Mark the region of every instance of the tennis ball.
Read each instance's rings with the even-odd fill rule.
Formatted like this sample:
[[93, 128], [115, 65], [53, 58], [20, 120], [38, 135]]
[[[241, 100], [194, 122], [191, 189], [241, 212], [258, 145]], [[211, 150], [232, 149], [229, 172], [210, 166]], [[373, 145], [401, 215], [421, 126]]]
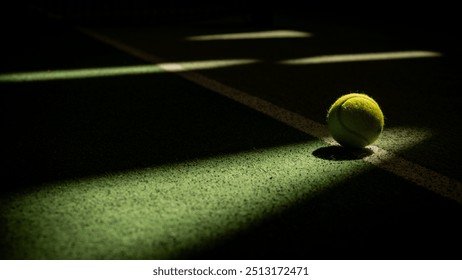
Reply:
[[334, 102], [328, 111], [327, 118], [327, 123], [329, 131], [333, 138], [340, 144], [345, 147], [356, 148], [362, 148], [375, 142], [382, 133], [384, 125], [384, 116], [377, 102], [365, 94], [357, 93], [352, 93], [341, 96]]

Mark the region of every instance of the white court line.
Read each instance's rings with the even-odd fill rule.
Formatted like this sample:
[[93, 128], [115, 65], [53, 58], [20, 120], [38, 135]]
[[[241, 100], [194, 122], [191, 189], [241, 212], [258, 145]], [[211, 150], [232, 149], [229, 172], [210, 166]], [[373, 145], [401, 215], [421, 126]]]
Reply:
[[[171, 67], [176, 70], [174, 73], [186, 79], [238, 102], [284, 123], [298, 130], [318, 138], [331, 145], [337, 144], [329, 135], [328, 130], [326, 126], [303, 116], [256, 97], [195, 72], [177, 72], [178, 69], [183, 69], [182, 65], [169, 62], [168, 67], [163, 67], [164, 71], [171, 72]], [[462, 183], [455, 179], [446, 176], [415, 163], [411, 162], [391, 152], [376, 146], [370, 146], [374, 153], [362, 159], [378, 167], [450, 199], [462, 203]], [[153, 63], [164, 63], [162, 59], [147, 52], [138, 49], [88, 29], [79, 28], [80, 31], [98, 40], [141, 59]]]

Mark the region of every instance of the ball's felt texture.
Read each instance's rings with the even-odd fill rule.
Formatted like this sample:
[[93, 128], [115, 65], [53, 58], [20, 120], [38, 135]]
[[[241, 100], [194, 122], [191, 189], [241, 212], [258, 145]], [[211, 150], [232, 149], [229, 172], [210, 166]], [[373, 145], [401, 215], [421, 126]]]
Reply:
[[377, 102], [373, 99], [365, 94], [359, 93], [351, 93], [342, 96], [333, 103], [328, 112], [327, 117], [327, 123], [329, 131], [332, 136], [337, 142], [343, 146], [353, 148], [362, 148], [375, 142], [382, 133], [384, 125], [384, 116]]

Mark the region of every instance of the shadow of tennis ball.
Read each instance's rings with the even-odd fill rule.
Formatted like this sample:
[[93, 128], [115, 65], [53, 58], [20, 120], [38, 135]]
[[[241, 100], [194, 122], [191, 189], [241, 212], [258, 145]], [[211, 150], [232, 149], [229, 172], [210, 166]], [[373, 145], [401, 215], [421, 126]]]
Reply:
[[372, 150], [368, 148], [360, 148], [358, 149], [346, 148], [342, 146], [328, 146], [326, 147], [322, 147], [316, 150], [312, 153], [315, 157], [327, 160], [338, 161], [355, 160], [359, 160], [364, 158], [373, 154]]

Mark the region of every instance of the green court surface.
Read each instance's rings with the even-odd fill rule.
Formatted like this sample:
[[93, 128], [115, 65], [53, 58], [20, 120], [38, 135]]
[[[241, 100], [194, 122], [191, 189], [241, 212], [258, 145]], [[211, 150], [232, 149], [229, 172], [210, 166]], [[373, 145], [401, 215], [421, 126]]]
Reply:
[[[413, 30], [412, 36], [377, 27], [306, 22], [281, 16], [270, 29], [255, 28], [232, 20], [220, 22], [198, 22], [171, 27], [160, 25], [126, 26], [70, 26], [62, 22], [37, 18], [34, 25], [20, 25], [5, 35], [0, 72], [0, 92], [2, 96], [4, 173], [0, 199], [0, 258], [5, 259], [459, 259], [462, 248], [460, 222], [462, 215], [461, 153], [460, 80], [457, 71], [459, 56], [443, 35]], [[384, 133], [374, 146], [361, 151], [351, 151], [338, 146], [328, 137], [325, 122], [328, 107], [341, 95], [353, 91], [366, 92], [378, 101], [386, 117]]]

